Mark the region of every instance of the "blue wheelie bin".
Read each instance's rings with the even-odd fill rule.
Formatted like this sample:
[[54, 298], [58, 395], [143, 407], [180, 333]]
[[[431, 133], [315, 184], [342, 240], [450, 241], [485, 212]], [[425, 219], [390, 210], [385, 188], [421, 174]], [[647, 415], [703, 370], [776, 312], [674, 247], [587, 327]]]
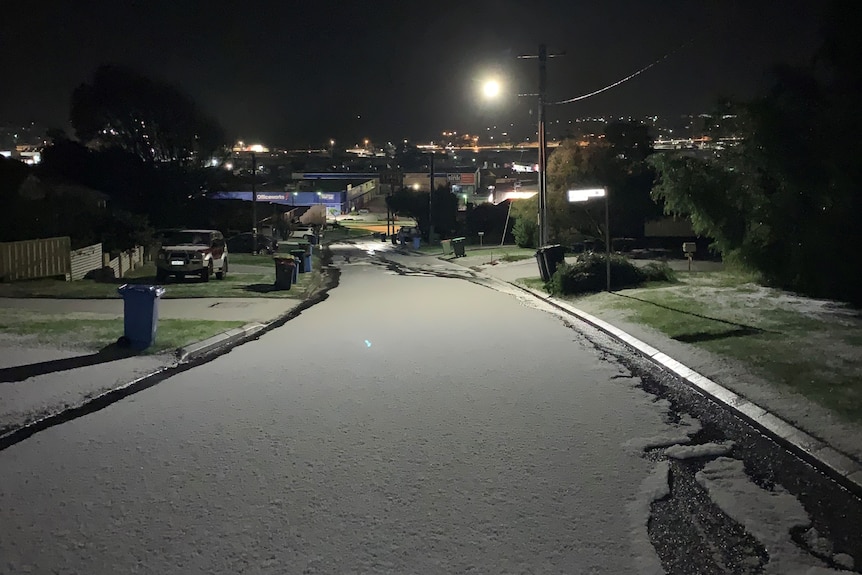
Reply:
[[161, 286], [124, 284], [117, 289], [124, 301], [124, 335], [118, 340], [118, 344], [138, 349], [145, 349], [151, 346], [155, 341], [157, 329], [159, 300], [166, 290]]

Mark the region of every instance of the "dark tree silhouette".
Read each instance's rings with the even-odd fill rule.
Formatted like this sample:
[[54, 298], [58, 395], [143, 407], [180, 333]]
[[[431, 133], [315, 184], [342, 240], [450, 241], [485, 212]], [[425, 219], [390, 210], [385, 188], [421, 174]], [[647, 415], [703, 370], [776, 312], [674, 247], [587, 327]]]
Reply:
[[87, 144], [96, 144], [102, 147], [118, 147], [135, 155], [147, 162], [177, 162], [183, 164], [204, 164], [225, 142], [224, 132], [217, 122], [201, 110], [192, 99], [173, 86], [145, 77], [130, 69], [115, 65], [103, 65], [97, 69], [91, 82], [80, 85], [72, 94], [71, 121], [78, 139]]
[[833, 1], [824, 28], [824, 43], [808, 67], [775, 69], [772, 89], [764, 96], [736, 107], [745, 129], [745, 142], [709, 162], [680, 157], [657, 157], [653, 161], [660, 177], [653, 194], [665, 202], [666, 212], [690, 217], [696, 232], [715, 238], [718, 251], [761, 273], [768, 283], [812, 296], [834, 298], [862, 305], [862, 284], [858, 283], [862, 230], [857, 221], [862, 205], [862, 198], [858, 192], [862, 169], [854, 144], [862, 127], [862, 110], [857, 104], [862, 82], [858, 61], [862, 58], [862, 40], [857, 32], [862, 21], [862, 11], [857, 4]]

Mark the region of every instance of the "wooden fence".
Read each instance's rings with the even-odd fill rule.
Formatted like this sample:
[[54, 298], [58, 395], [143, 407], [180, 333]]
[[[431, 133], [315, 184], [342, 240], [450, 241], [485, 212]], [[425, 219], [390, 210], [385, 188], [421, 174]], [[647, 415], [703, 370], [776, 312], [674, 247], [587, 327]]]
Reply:
[[42, 239], [0, 243], [0, 281], [11, 281], [61, 276], [67, 278], [71, 278], [70, 237], [56, 237]]
[[103, 252], [101, 243], [74, 250], [70, 250], [70, 237], [59, 237], [4, 243], [0, 243], [0, 281], [11, 281], [49, 277], [64, 277], [67, 281], [83, 279], [89, 273], [104, 267], [111, 267], [114, 272], [114, 277], [121, 278], [129, 271], [143, 265], [146, 253], [142, 246], [120, 253], [118, 257], [112, 258]]
[[102, 256], [104, 266], [113, 268], [115, 277], [120, 278], [127, 272], [143, 265], [144, 261], [144, 249], [141, 245], [135, 248], [125, 252], [121, 252], [118, 257], [109, 260], [109, 253]]
[[70, 255], [71, 265], [71, 280], [78, 280], [82, 279], [90, 272], [101, 268], [103, 259], [102, 250], [102, 244], [98, 243], [77, 250], [73, 250]]

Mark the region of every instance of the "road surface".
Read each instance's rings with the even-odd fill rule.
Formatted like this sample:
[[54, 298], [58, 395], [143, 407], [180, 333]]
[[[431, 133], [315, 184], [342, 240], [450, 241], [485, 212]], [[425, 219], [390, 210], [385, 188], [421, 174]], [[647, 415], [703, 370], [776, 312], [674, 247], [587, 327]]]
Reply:
[[[0, 573], [763, 573], [834, 573], [857, 553], [858, 504], [750, 430], [669, 381], [599, 333], [564, 320], [525, 297], [433, 258], [399, 254], [389, 243], [367, 242], [332, 249], [340, 280], [328, 299], [258, 339], [95, 413], [42, 432], [0, 452]], [[766, 479], [787, 476], [789, 489]]]

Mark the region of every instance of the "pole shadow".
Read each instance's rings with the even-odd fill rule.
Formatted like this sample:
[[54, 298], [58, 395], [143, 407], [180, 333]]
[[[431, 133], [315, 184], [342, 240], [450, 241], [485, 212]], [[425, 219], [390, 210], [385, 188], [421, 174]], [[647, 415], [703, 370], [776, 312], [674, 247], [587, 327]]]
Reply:
[[[280, 293], [289, 292], [291, 288], [285, 288], [279, 287], [274, 284], [251, 284], [237, 288], [243, 291], [262, 294], [271, 293]], [[290, 286], [293, 287], [294, 283]]]
[[94, 365], [111, 362], [138, 355], [141, 351], [116, 343], [112, 343], [95, 353], [73, 357], [29, 364], [0, 369], [0, 383], [6, 383], [19, 382], [32, 377]]
[[711, 341], [728, 338], [755, 335], [763, 332], [763, 330], [752, 328], [738, 328], [717, 332], [700, 332], [676, 335], [672, 339], [686, 343], [693, 343]]
[[731, 337], [738, 337], [766, 333], [770, 333], [774, 334], [778, 332], [758, 327], [696, 313], [679, 309], [659, 303], [629, 295], [616, 292], [610, 292], [616, 296], [631, 299], [652, 305], [660, 308], [694, 317], [727, 325], [734, 328], [719, 332], [700, 332], [689, 334], [682, 334], [672, 338], [679, 341], [690, 343], [714, 340]]

